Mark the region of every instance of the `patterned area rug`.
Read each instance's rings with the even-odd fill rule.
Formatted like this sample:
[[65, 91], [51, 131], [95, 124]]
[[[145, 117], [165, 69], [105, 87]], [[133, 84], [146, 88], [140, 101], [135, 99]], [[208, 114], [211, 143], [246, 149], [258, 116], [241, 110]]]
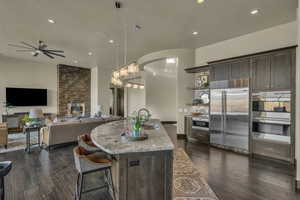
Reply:
[[[26, 145], [26, 135], [23, 133], [10, 133], [12, 134], [8, 134], [8, 147], [6, 150], [2, 145], [0, 148], [0, 153], [4, 153], [14, 151], [21, 150], [25, 149]], [[32, 132], [31, 139], [31, 143], [37, 143], [38, 138], [37, 133], [38, 132]]]
[[178, 148], [175, 152], [174, 161], [174, 178], [173, 182], [174, 196], [174, 200], [218, 200], [216, 195], [207, 183], [205, 179], [201, 177], [201, 175], [188, 156], [182, 148]]

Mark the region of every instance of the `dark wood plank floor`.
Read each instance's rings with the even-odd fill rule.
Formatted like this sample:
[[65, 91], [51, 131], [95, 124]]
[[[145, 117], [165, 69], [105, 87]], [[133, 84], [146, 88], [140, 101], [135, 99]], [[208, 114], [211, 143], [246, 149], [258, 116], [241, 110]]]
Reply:
[[[166, 129], [177, 146], [184, 148], [211, 187], [216, 193], [220, 199], [227, 200], [294, 200], [300, 200], [300, 193], [296, 194], [293, 190], [293, 170], [281, 164], [276, 164], [261, 160], [252, 160], [245, 156], [209, 147], [205, 145], [193, 144], [188, 144], [183, 140], [176, 140], [176, 128], [172, 125], [165, 125]], [[74, 146], [69, 146], [53, 150], [50, 154], [44, 150], [34, 150], [31, 154], [27, 154], [22, 151], [10, 152], [11, 153], [0, 154], [0, 161], [9, 160], [13, 161], [14, 165], [12, 170], [6, 178], [6, 199], [9, 200], [67, 200], [74, 199], [74, 193], [76, 177], [76, 171], [74, 167], [73, 153], [72, 150]], [[99, 198], [99, 194], [91, 194], [90, 196], [86, 196], [85, 199], [96, 199], [91, 196], [98, 196], [98, 200], [105, 199], [107, 197]]]

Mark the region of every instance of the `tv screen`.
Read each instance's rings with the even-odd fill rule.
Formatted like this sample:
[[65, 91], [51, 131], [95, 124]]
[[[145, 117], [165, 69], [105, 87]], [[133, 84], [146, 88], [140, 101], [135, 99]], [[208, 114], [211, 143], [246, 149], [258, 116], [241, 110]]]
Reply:
[[14, 106], [47, 106], [47, 89], [39, 89], [19, 88], [6, 88], [6, 102], [11, 105]]

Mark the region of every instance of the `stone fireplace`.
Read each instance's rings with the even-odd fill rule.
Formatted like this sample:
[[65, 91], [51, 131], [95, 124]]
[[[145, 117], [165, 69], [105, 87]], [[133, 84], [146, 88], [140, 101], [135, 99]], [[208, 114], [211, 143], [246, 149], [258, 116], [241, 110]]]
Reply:
[[86, 115], [90, 114], [91, 104], [90, 106], [91, 100], [91, 71], [90, 69], [71, 66], [65, 65], [57, 65], [58, 69], [58, 111], [59, 115]]
[[85, 111], [85, 103], [76, 103], [72, 102], [74, 103], [68, 103], [67, 108], [68, 106], [67, 111], [67, 115], [72, 116], [84, 116], [86, 114]]

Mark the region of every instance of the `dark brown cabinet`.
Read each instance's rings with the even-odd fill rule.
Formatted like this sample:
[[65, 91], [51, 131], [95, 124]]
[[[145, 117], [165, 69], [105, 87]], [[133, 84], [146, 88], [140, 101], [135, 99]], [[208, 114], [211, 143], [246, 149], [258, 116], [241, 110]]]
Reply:
[[252, 59], [252, 86], [253, 90], [268, 90], [270, 87], [270, 57], [268, 56], [260, 56]]
[[215, 63], [210, 65], [210, 81], [234, 80], [251, 78], [252, 82], [252, 87], [254, 91], [279, 90], [290, 90], [292, 86], [293, 76], [293, 68], [295, 64], [293, 60], [295, 56], [295, 49], [288, 49], [286, 50], [277, 51], [260, 55], [256, 55], [251, 57], [238, 59], [233, 60], [220, 63]]
[[215, 64], [211, 65], [210, 76], [210, 81], [216, 81], [229, 80], [230, 66], [228, 63], [218, 63], [220, 64]]
[[292, 56], [291, 51], [284, 51], [282, 52], [275, 53], [270, 56], [271, 75], [270, 82], [271, 80], [270, 85], [271, 89], [290, 89], [291, 87], [292, 67]]
[[229, 62], [224, 63], [220, 63], [211, 65], [210, 76], [210, 81], [214, 81], [233, 80], [249, 78], [250, 74], [250, 60], [248, 59], [243, 59], [241, 60], [237, 60]]
[[252, 59], [252, 86], [254, 91], [269, 90], [290, 90], [292, 81], [293, 55], [293, 50], [285, 50], [271, 53], [267, 55], [259, 56]]
[[241, 60], [235, 61], [230, 63], [230, 75], [229, 79], [231, 80], [246, 79], [250, 77], [250, 59], [243, 59]]

